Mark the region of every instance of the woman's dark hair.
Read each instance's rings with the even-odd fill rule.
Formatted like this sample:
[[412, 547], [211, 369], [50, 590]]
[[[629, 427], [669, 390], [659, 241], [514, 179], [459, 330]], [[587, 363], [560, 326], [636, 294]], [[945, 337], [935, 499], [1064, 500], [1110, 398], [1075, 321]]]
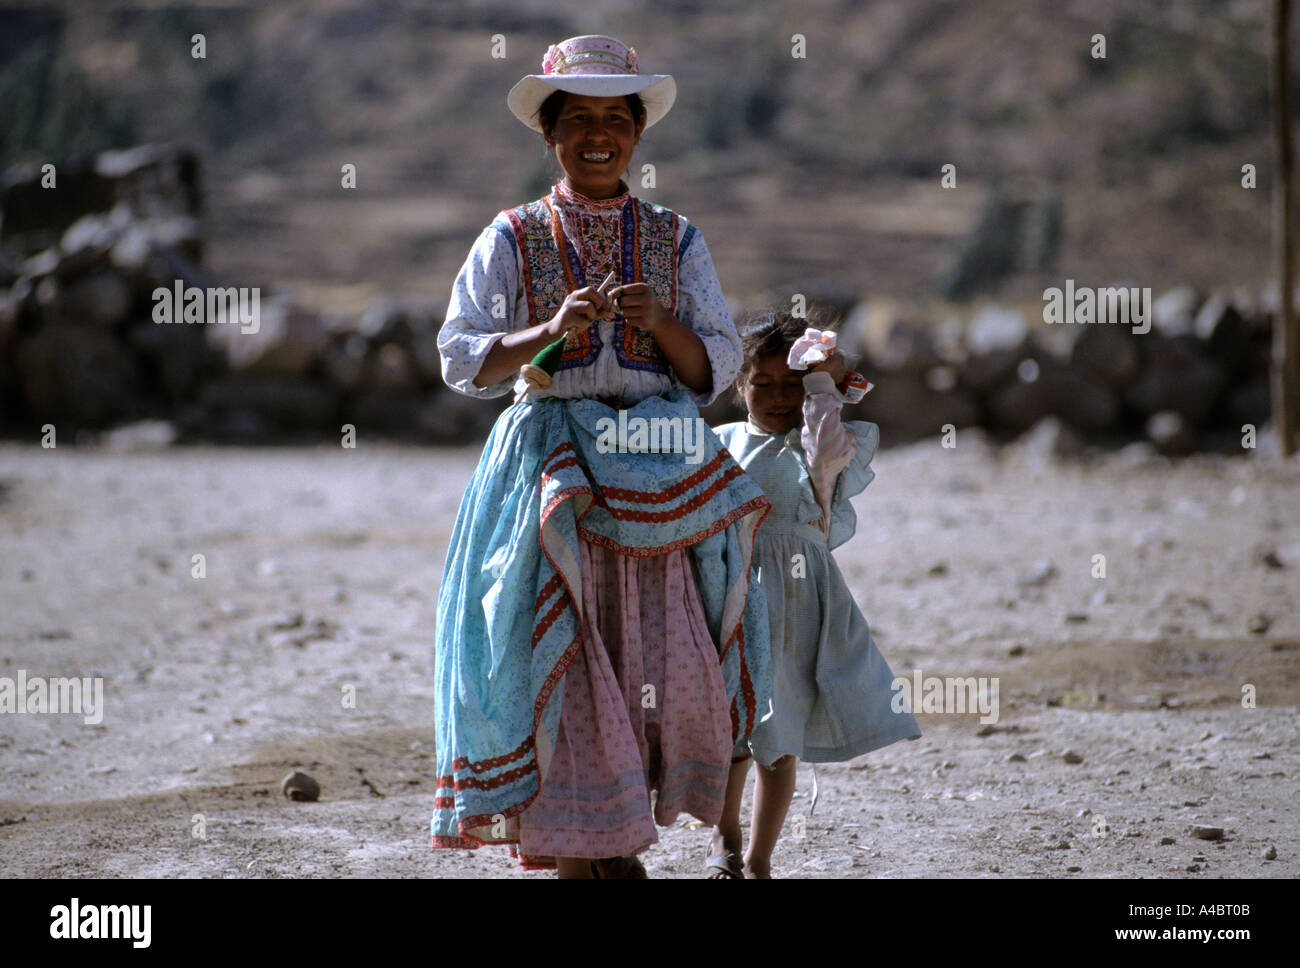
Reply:
[[[538, 117], [544, 131], [553, 129], [566, 101], [566, 91], [558, 90], [547, 97], [543, 102], [538, 111]], [[642, 100], [637, 93], [625, 95], [625, 100], [635, 122], [645, 116], [645, 109]]]

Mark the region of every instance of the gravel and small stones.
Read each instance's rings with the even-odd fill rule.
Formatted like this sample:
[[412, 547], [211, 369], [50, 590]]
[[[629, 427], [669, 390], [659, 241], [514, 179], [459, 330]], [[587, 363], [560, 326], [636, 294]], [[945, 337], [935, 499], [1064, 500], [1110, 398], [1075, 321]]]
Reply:
[[1041, 587], [1057, 576], [1058, 571], [1054, 563], [1046, 559], [1035, 562], [1031, 569], [1017, 578], [1017, 584], [1023, 587]]
[[1224, 831], [1222, 827], [1197, 824], [1192, 824], [1189, 829], [1190, 833], [1196, 838], [1204, 840], [1215, 841], [1222, 840], [1224, 835]]
[[1250, 618], [1247, 624], [1247, 630], [1253, 634], [1260, 635], [1265, 634], [1271, 626], [1272, 620], [1270, 616], [1262, 613], [1259, 613]]

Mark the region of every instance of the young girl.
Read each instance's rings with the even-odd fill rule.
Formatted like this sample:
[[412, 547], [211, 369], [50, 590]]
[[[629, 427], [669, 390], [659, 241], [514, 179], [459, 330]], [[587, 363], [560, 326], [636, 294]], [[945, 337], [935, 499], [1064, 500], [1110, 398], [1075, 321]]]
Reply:
[[[732, 746], [749, 734], [770, 689], [766, 608], [750, 572], [753, 535], [769, 504], [700, 419], [697, 404], [709, 402], [731, 383], [740, 366], [740, 343], [702, 235], [683, 216], [631, 196], [623, 179], [642, 131], [667, 113], [676, 93], [672, 76], [640, 74], [634, 51], [610, 37], [583, 35], [549, 48], [540, 74], [522, 78], [507, 98], [515, 117], [542, 136], [565, 175], [545, 197], [503, 212], [479, 237], [458, 278], [438, 343], [447, 384], [478, 398], [519, 394], [497, 421], [460, 507], [439, 592], [435, 664], [438, 784], [431, 827], [433, 848], [474, 848], [486, 843], [512, 844], [526, 867], [557, 867], [560, 877], [645, 876], [634, 856], [657, 840], [656, 829], [685, 812], [714, 825], [722, 813]], [[695, 441], [690, 453], [650, 450], [629, 439], [611, 450], [602, 427], [676, 427]], [[529, 362], [535, 358], [554, 364], [549, 374]], [[517, 378], [526, 363], [531, 385]]]
[[[738, 463], [757, 481], [774, 507], [756, 537], [754, 560], [768, 607], [773, 675], [772, 713], [755, 727], [748, 750], [742, 742], [734, 750], [723, 821], [715, 828], [709, 867], [715, 878], [769, 878], [771, 857], [795, 790], [795, 757], [814, 763], [844, 761], [900, 740], [920, 738], [913, 715], [893, 712], [892, 672], [872, 640], [869, 628], [829, 551], [853, 536], [857, 522], [849, 499], [863, 490], [875, 475], [868, 467], [880, 439], [875, 423], [839, 420], [842, 403], [859, 401], [869, 386], [859, 374], [849, 372], [839, 352], [803, 371], [791, 369], [787, 356], [808, 322], [777, 311], [753, 320], [742, 335], [744, 362], [735, 386], [750, 416], [747, 422], [720, 426], [716, 431]], [[750, 845], [741, 866], [740, 805], [751, 752], [760, 765], [756, 783]]]

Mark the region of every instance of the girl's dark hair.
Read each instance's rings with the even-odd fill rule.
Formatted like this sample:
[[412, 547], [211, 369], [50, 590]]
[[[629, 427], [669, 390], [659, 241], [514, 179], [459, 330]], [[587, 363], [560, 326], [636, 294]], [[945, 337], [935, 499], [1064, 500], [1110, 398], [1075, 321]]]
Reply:
[[821, 330], [833, 329], [836, 321], [832, 314], [817, 308], [809, 309], [806, 318], [797, 317], [787, 310], [769, 310], [750, 315], [741, 328], [743, 362], [738, 378], [743, 378], [755, 365], [760, 357], [771, 355], [787, 356], [792, 345], [809, 327]]
[[[566, 99], [567, 91], [557, 90], [547, 97], [539, 108], [538, 115], [539, 121], [545, 130], [553, 129], [560, 113], [563, 109]], [[641, 119], [646, 113], [642, 100], [637, 93], [625, 95], [625, 100], [633, 117], [634, 121]]]

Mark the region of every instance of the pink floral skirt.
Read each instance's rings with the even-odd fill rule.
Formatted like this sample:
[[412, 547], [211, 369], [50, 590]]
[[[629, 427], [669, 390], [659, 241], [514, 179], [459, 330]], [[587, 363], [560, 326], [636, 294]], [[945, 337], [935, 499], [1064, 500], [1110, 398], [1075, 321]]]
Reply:
[[634, 855], [658, 841], [655, 824], [668, 825], [683, 811], [710, 825], [720, 820], [733, 744], [731, 719], [716, 648], [708, 627], [687, 549], [649, 558], [626, 557], [584, 540], [581, 544], [583, 630], [581, 651], [566, 671], [559, 736], [537, 798], [520, 817], [520, 854], [527, 859], [554, 856], [596, 858]]

